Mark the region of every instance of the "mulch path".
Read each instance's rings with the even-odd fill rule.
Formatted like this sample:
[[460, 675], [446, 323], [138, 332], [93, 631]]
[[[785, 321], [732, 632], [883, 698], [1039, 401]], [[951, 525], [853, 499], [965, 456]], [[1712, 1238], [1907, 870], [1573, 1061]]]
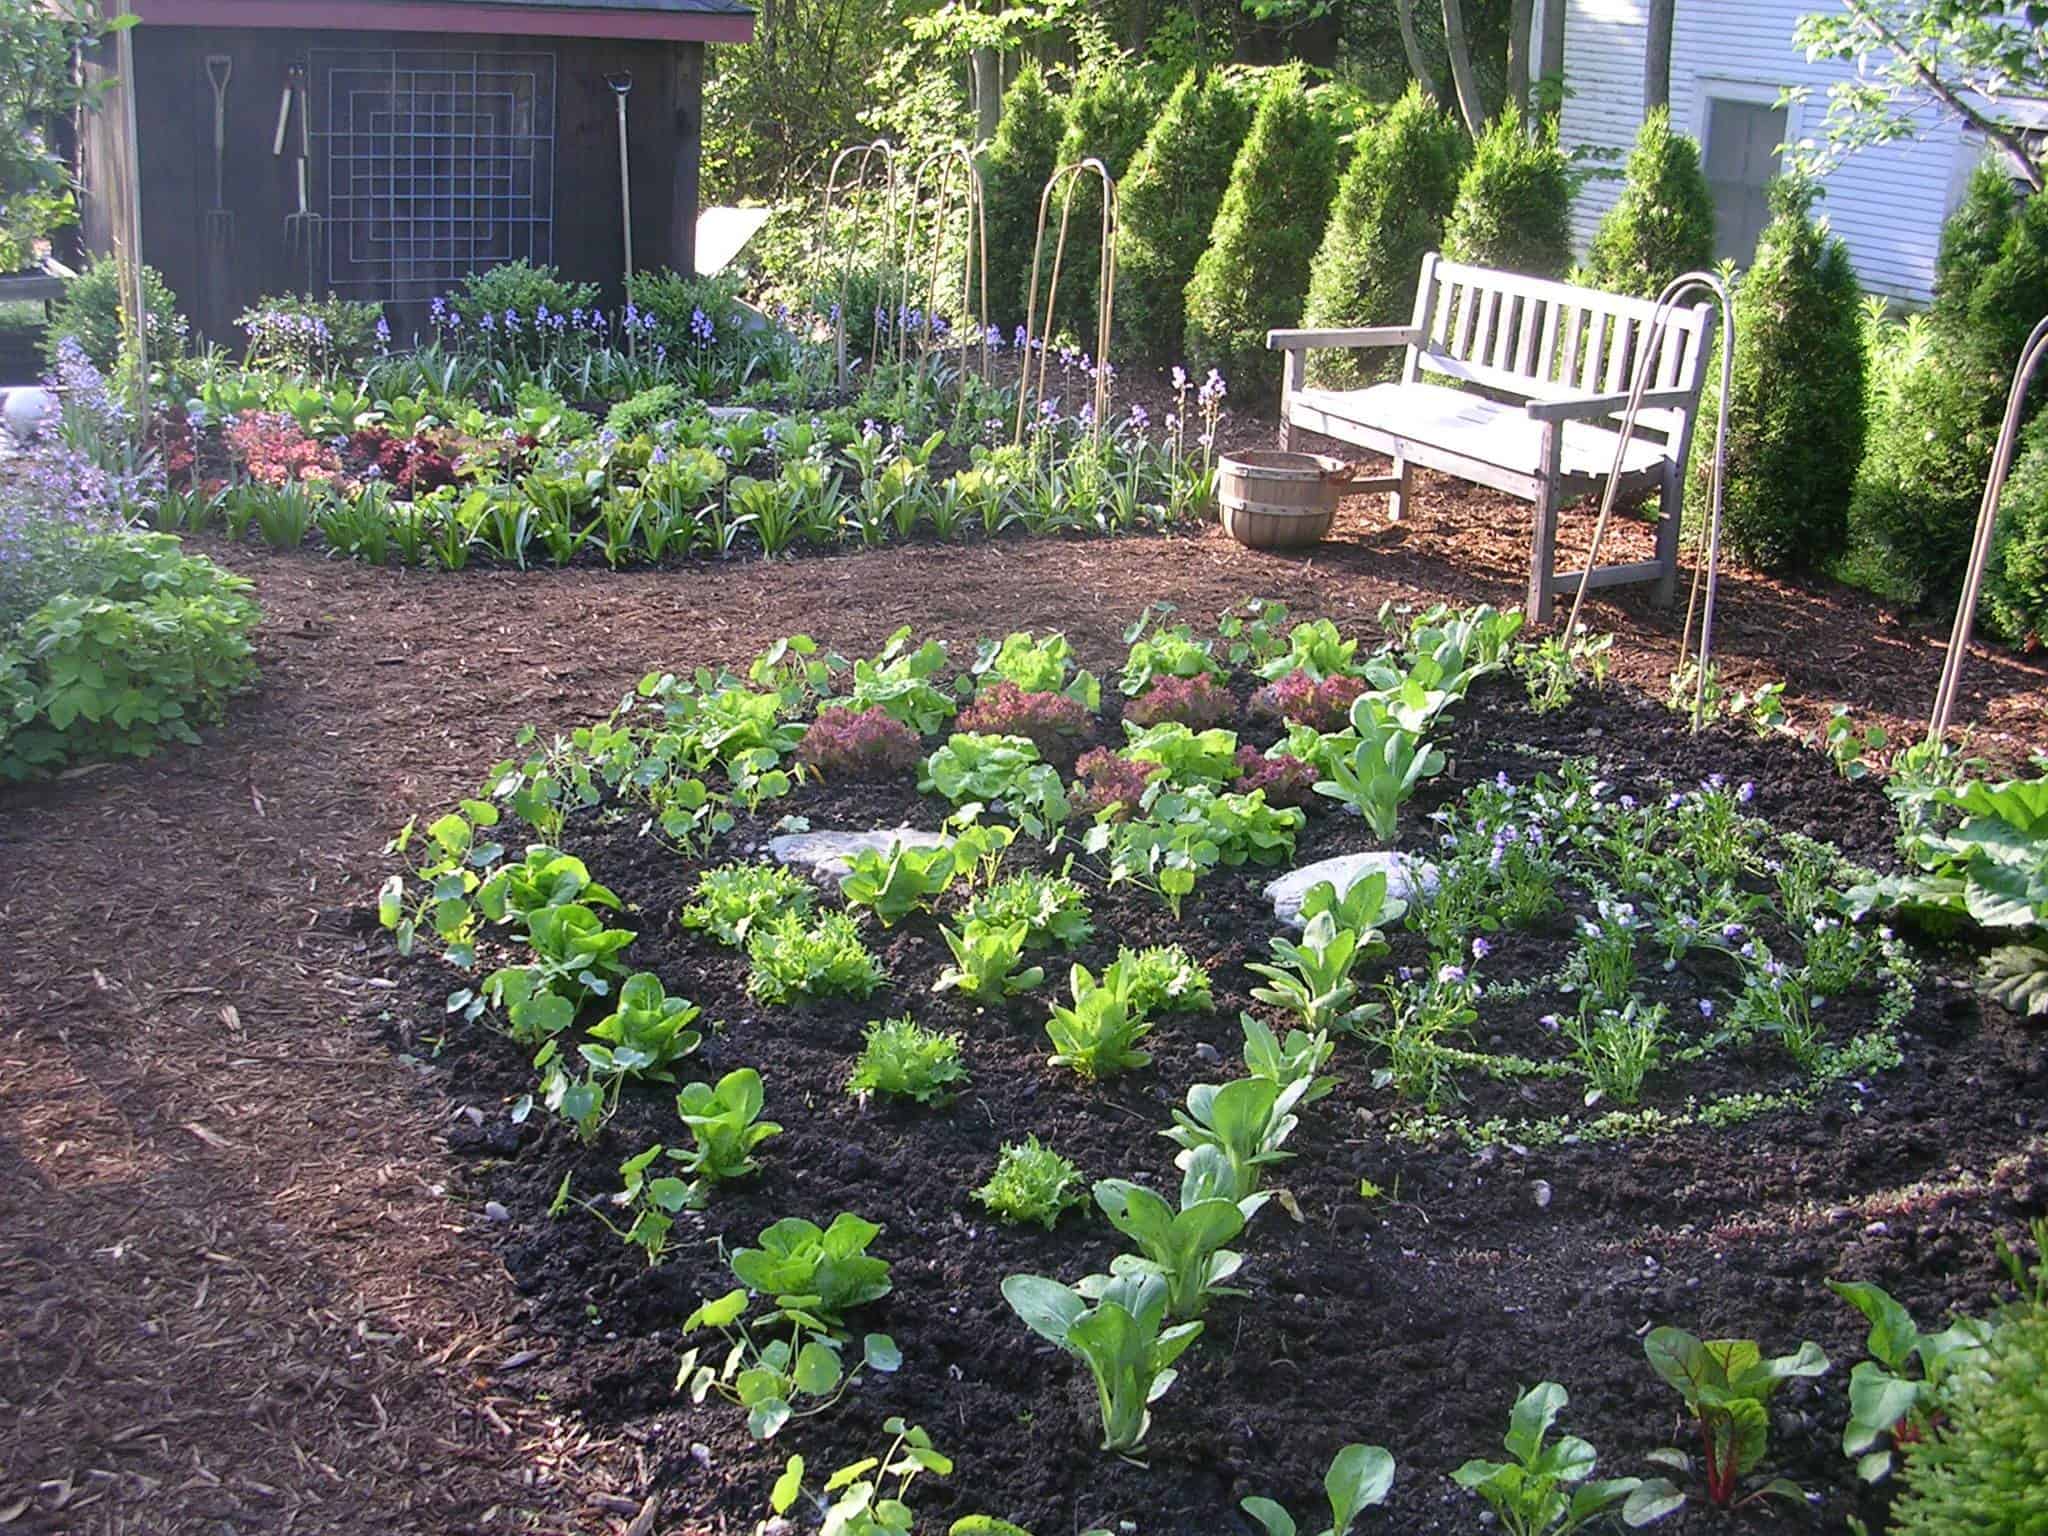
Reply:
[[[1012, 628], [1065, 629], [1088, 665], [1114, 667], [1123, 626], [1148, 601], [1167, 600], [1198, 625], [1254, 594], [1362, 630], [1384, 601], [1518, 601], [1526, 553], [1523, 509], [1427, 478], [1414, 514], [1392, 528], [1363, 500], [1347, 505], [1333, 541], [1305, 559], [1247, 554], [1217, 536], [995, 543], [662, 572], [406, 573], [214, 545], [209, 550], [256, 579], [265, 611], [262, 684], [201, 747], [0, 794], [0, 923], [9, 983], [0, 997], [0, 1483], [0, 1523], [22, 1531], [619, 1531], [645, 1509], [647, 1448], [520, 1391], [518, 1356], [528, 1315], [456, 1181], [445, 1100], [365, 1022], [384, 985], [356, 920], [385, 870], [381, 846], [402, 821], [470, 787], [526, 721], [552, 731], [598, 716], [646, 670], [743, 661], [770, 638], [799, 630], [854, 655], [902, 624], [957, 643]], [[1933, 698], [1941, 637], [1882, 614], [1863, 595], [1732, 574], [1724, 586], [1719, 648], [1733, 686], [1781, 677], [1805, 726], [1838, 701], [1909, 734]], [[1985, 750], [2011, 762], [2048, 746], [2048, 666], [1980, 649], [1958, 710]], [[1662, 694], [1677, 622], [1631, 595], [1592, 605], [1589, 624], [1616, 630], [1615, 673]], [[683, 1529], [654, 1512], [635, 1531]]]

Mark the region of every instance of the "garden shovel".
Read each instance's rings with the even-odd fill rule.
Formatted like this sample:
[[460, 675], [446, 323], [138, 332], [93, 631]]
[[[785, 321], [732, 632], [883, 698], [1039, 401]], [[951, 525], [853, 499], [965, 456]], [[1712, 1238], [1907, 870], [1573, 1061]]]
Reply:
[[606, 82], [614, 94], [616, 102], [622, 208], [622, 219], [625, 281], [629, 284], [634, 270], [631, 204], [627, 101], [633, 87], [633, 78], [630, 72], [606, 76]]

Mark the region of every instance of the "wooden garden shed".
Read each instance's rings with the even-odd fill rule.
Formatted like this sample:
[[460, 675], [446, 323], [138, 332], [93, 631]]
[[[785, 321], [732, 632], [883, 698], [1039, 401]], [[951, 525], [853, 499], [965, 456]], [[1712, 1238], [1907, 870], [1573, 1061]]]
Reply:
[[[81, 146], [87, 247], [106, 250], [121, 223], [117, 189], [135, 166], [143, 259], [163, 273], [203, 333], [229, 341], [235, 317], [262, 295], [298, 292], [383, 302], [394, 330], [404, 335], [423, 326], [428, 301], [474, 271], [517, 259], [558, 266], [567, 278], [598, 282], [616, 300], [626, 266], [618, 103], [625, 96], [634, 269], [694, 269], [705, 45], [750, 40], [755, 16], [736, 0], [128, 0], [139, 21], [132, 34], [134, 143], [126, 142], [124, 112], [92, 117]], [[288, 223], [302, 202], [315, 219]], [[223, 133], [215, 153], [216, 102]]]

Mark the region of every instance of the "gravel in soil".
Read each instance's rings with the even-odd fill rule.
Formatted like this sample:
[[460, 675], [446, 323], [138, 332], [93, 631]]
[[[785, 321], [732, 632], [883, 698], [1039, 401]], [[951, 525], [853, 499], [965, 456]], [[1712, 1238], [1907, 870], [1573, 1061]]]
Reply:
[[[565, 1171], [586, 1199], [610, 1192], [620, 1160], [677, 1132], [667, 1094], [635, 1093], [591, 1148], [552, 1127], [511, 1125], [505, 1106], [532, 1082], [520, 1053], [484, 1029], [448, 1026], [441, 999], [456, 979], [431, 962], [407, 967], [385, 1017], [403, 1046], [434, 1058], [452, 1093], [483, 1112], [450, 1143], [474, 1158], [474, 1196], [501, 1204], [504, 1262], [558, 1343], [545, 1379], [578, 1412], [642, 1440], [677, 1506], [709, 1528], [744, 1529], [791, 1450], [823, 1469], [859, 1455], [887, 1413], [924, 1424], [960, 1465], [951, 1482], [926, 1481], [914, 1502], [928, 1521], [988, 1511], [1043, 1532], [1134, 1523], [1138, 1532], [1204, 1532], [1244, 1527], [1237, 1501], [1258, 1492], [1310, 1509], [1328, 1459], [1350, 1439], [1386, 1444], [1402, 1467], [1378, 1531], [1472, 1530], [1477, 1506], [1444, 1476], [1468, 1456], [1494, 1454], [1516, 1389], [1546, 1377], [1571, 1390], [1566, 1426], [1596, 1443], [1607, 1475], [1646, 1471], [1643, 1452], [1685, 1438], [1641, 1353], [1641, 1334], [1661, 1322], [1786, 1349], [1812, 1337], [1839, 1362], [1820, 1386], [1795, 1385], [1778, 1400], [1775, 1466], [1817, 1492], [1813, 1511], [1773, 1515], [1782, 1528], [1842, 1529], [1847, 1514], [1882, 1514], [1839, 1450], [1846, 1369], [1860, 1354], [1862, 1323], [1820, 1284], [1824, 1277], [1876, 1279], [1924, 1318], [1983, 1305], [1999, 1272], [1993, 1243], [2048, 1207], [2039, 1095], [2048, 1075], [2041, 1039], [1933, 977], [1901, 1029], [1902, 1069], [1827, 1092], [1813, 1111], [1608, 1145], [1419, 1147], [1388, 1136], [1394, 1105], [1356, 1042], [1339, 1047], [1336, 1092], [1307, 1110], [1277, 1176], [1300, 1216], [1271, 1204], [1241, 1240], [1245, 1296], [1216, 1302], [1137, 1462], [1100, 1454], [1087, 1373], [1028, 1333], [999, 1296], [1003, 1276], [1028, 1271], [1070, 1280], [1105, 1269], [1121, 1243], [1101, 1220], [1071, 1212], [1054, 1232], [1000, 1226], [971, 1198], [1004, 1143], [1035, 1132], [1094, 1176], [1176, 1184], [1163, 1129], [1191, 1083], [1237, 1075], [1238, 1018], [1275, 921], [1259, 891], [1271, 870], [1220, 871], [1202, 882], [1178, 921], [1151, 897], [1092, 888], [1095, 935], [1071, 954], [1046, 957], [1049, 987], [996, 1010], [928, 992], [947, 955], [930, 916], [866, 929], [891, 978], [873, 998], [763, 1008], [745, 994], [746, 960], [675, 924], [701, 867], [618, 825], [587, 816], [564, 841], [632, 906], [633, 959], [720, 1022], [687, 1076], [757, 1066], [782, 1135], [762, 1148], [763, 1171], [678, 1222], [674, 1247], [654, 1270], [583, 1213], [544, 1214]], [[855, 1319], [903, 1347], [901, 1373], [870, 1376], [835, 1409], [759, 1448], [724, 1402], [692, 1408], [672, 1387], [687, 1312], [733, 1283], [723, 1255], [786, 1214], [826, 1223], [843, 1209], [880, 1223], [895, 1290]], [[1568, 756], [1596, 757], [1617, 792], [1694, 784], [1714, 772], [1757, 784], [1753, 812], [1880, 864], [1889, 859], [1890, 811], [1880, 792], [1788, 742], [1720, 729], [1694, 740], [1666, 710], [1621, 687], [1541, 718], [1498, 679], [1475, 690], [1447, 733], [1450, 768], [1411, 808], [1409, 843], [1425, 846], [1429, 808], [1500, 771], [1520, 781]], [[1180, 943], [1213, 970], [1216, 1010], [1160, 1020], [1150, 1068], [1092, 1086], [1045, 1064], [1044, 1010], [1070, 958], [1099, 972], [1122, 944]], [[973, 1084], [951, 1105], [932, 1111], [855, 1102], [843, 1089], [865, 1022], [903, 1012], [961, 1037]], [[937, 826], [946, 807], [904, 785], [808, 787], [774, 809], [822, 827]], [[1766, 1062], [1722, 1058], [1653, 1081], [1645, 1104], [1678, 1109], [1691, 1094], [1793, 1086], [1797, 1076]], [[1478, 1084], [1468, 1114], [1537, 1116], [1571, 1107], [1561, 1085]], [[1496, 979], [1550, 970], [1571, 946], [1564, 927], [1504, 942], [1482, 969]], [[1492, 1049], [1550, 1055], [1535, 999], [1481, 1011]], [[1356, 818], [1315, 813], [1299, 839], [1302, 861], [1372, 846]], [[1689, 965], [1646, 983], [1684, 1006], [1727, 979]], [[741, 826], [709, 862], [762, 851], [767, 819]], [[1838, 999], [1833, 1037], [1868, 1026], [1874, 998]], [[1424, 963], [1420, 939], [1400, 932], [1386, 965]]]

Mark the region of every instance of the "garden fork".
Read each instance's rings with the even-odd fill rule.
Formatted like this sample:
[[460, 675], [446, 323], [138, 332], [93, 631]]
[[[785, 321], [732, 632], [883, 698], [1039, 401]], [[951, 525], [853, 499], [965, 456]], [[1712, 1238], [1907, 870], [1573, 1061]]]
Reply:
[[205, 66], [211, 90], [215, 184], [213, 204], [206, 212], [205, 229], [209, 245], [216, 256], [224, 254], [232, 245], [236, 217], [224, 202], [224, 161], [227, 93], [232, 76], [233, 61], [230, 55], [214, 54], [206, 57]]
[[310, 95], [306, 65], [296, 62], [289, 66], [286, 84], [281, 96], [273, 146], [273, 156], [282, 157], [286, 152], [287, 139], [295, 105], [297, 110], [298, 132], [294, 151], [297, 209], [286, 217], [285, 230], [288, 254], [303, 252], [306, 265], [306, 296], [315, 295], [317, 262], [324, 231], [324, 217], [311, 209]]

